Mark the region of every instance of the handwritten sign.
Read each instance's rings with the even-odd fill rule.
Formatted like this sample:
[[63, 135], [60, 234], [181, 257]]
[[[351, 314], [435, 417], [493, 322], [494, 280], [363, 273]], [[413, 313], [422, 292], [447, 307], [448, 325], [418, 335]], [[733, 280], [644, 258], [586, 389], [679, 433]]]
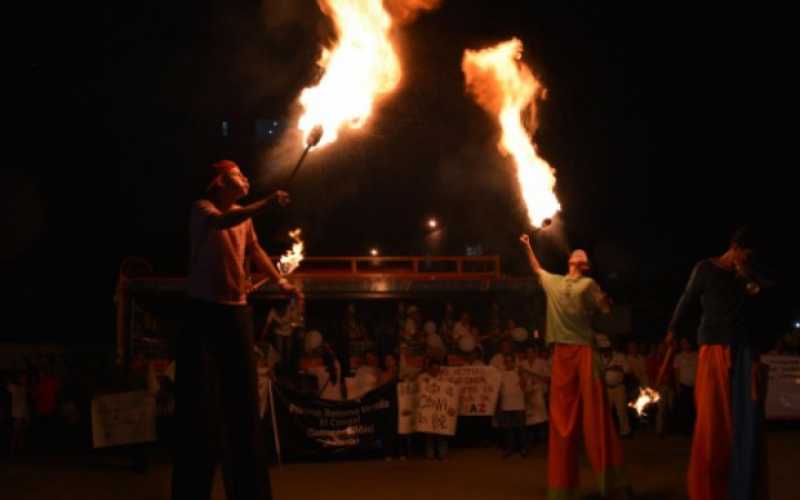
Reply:
[[414, 427], [417, 432], [455, 436], [458, 413], [458, 389], [456, 385], [446, 381], [423, 376], [418, 380], [419, 388], [414, 423]]
[[501, 382], [501, 374], [496, 368], [489, 366], [459, 366], [443, 368], [443, 379], [457, 386], [459, 395], [459, 415], [466, 416], [488, 416], [494, 414], [499, 394]]
[[93, 398], [91, 407], [93, 442], [95, 448], [156, 441], [156, 404], [154, 395], [148, 391], [131, 392], [98, 396]]
[[800, 356], [765, 355], [760, 359], [770, 367], [766, 404], [766, 415], [768, 419], [800, 419]]

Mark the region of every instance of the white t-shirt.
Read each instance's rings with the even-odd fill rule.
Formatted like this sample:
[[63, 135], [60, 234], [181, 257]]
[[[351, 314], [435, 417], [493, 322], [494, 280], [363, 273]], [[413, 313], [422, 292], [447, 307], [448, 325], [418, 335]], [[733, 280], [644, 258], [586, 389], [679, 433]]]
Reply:
[[543, 378], [549, 378], [551, 375], [551, 368], [549, 360], [543, 358], [537, 357], [531, 362], [526, 360], [522, 362], [524, 368], [530, 371], [536, 375]]
[[516, 369], [512, 370], [504, 370], [501, 374], [501, 410], [506, 411], [526, 411], [524, 394], [520, 385], [520, 378]]
[[697, 369], [698, 355], [696, 351], [690, 352], [681, 352], [676, 355], [674, 360], [673, 367], [678, 373], [678, 381], [681, 385], [694, 387]]
[[29, 419], [30, 415], [27, 394], [25, 387], [14, 383], [8, 383], [7, 387], [11, 397], [12, 410], [11, 415], [13, 419]]

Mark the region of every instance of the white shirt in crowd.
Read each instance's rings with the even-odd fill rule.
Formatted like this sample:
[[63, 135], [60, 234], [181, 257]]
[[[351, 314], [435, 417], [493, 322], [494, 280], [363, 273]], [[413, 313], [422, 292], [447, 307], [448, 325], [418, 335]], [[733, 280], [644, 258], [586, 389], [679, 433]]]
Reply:
[[30, 416], [29, 409], [28, 400], [25, 386], [19, 385], [15, 383], [9, 383], [6, 385], [11, 396], [11, 415], [13, 419], [21, 419], [28, 420]]
[[676, 355], [673, 364], [674, 369], [677, 371], [678, 381], [681, 385], [693, 387], [695, 383], [698, 359], [698, 354], [695, 350], [690, 352], [681, 352]]
[[501, 381], [501, 410], [506, 411], [525, 411], [525, 397], [521, 385], [520, 377], [516, 369], [512, 370], [503, 370]]
[[532, 362], [527, 360], [522, 361], [521, 364], [522, 368], [529, 371], [538, 376], [544, 378], [550, 378], [551, 374], [551, 364], [549, 359], [542, 358], [537, 356]]
[[630, 367], [626, 354], [616, 351], [614, 351], [606, 364], [605, 378], [607, 386], [615, 386], [624, 383], [624, 375], [630, 373]]

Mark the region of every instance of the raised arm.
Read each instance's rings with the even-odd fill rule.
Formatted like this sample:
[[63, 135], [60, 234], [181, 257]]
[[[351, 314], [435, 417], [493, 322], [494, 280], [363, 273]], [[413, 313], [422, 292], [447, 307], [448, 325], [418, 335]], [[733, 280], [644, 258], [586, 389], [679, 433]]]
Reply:
[[237, 207], [233, 207], [223, 212], [212, 213], [208, 214], [210, 224], [217, 229], [225, 229], [236, 226], [258, 214], [262, 213], [270, 204], [272, 201], [276, 201], [280, 206], [287, 206], [290, 200], [288, 193], [281, 191], [277, 191], [267, 196], [248, 205]]
[[533, 272], [538, 276], [541, 271], [543, 270], [541, 265], [533, 250], [529, 237], [526, 233], [520, 236], [520, 240], [526, 252], [530, 266]]

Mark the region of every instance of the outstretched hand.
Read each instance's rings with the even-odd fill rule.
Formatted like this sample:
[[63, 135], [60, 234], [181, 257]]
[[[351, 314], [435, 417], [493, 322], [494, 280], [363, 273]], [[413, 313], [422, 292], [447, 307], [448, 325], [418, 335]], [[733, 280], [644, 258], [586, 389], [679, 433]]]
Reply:
[[278, 190], [272, 195], [276, 200], [281, 207], [285, 207], [291, 202], [289, 193], [281, 190]]
[[530, 242], [530, 238], [528, 234], [522, 234], [519, 239], [521, 243], [525, 246], [529, 247], [531, 246]]
[[298, 301], [304, 301], [304, 296], [301, 290], [297, 286], [292, 285], [287, 279], [283, 278], [278, 281], [278, 285], [281, 290], [288, 295], [292, 295], [297, 298]]

